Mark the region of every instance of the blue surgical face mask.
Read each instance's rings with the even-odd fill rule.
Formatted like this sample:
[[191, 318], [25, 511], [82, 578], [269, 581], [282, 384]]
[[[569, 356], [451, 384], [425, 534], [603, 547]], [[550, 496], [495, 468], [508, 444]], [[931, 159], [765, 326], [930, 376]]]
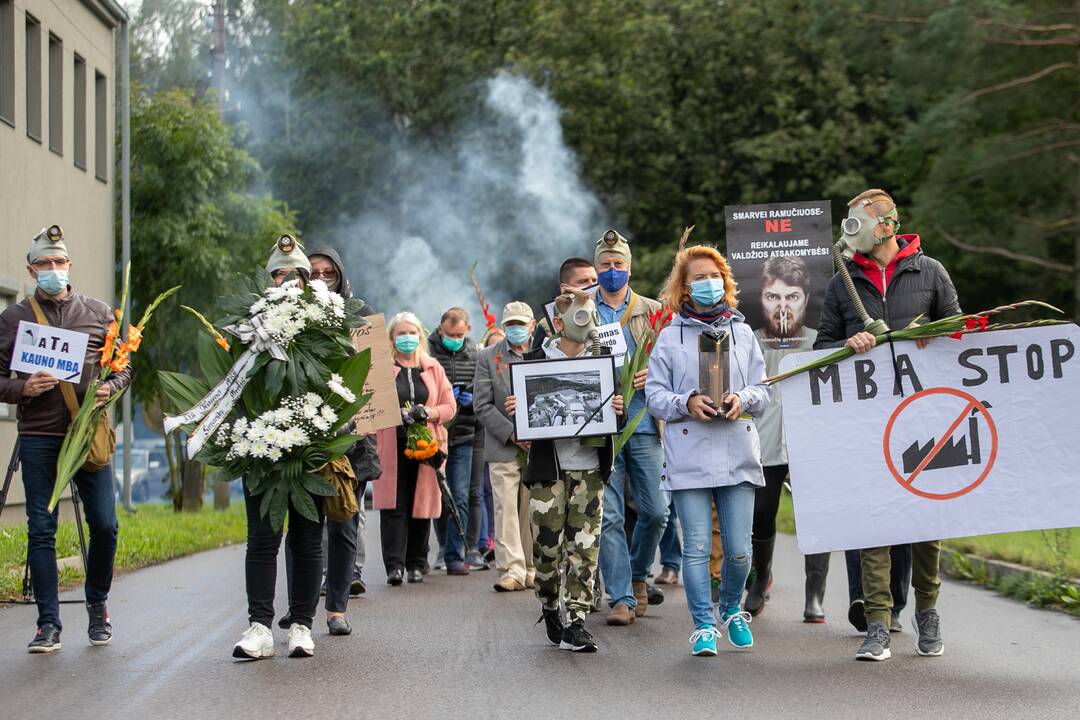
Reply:
[[395, 347], [400, 353], [407, 355], [411, 354], [416, 351], [420, 344], [419, 336], [415, 335], [402, 334], [395, 337], [394, 341]]
[[629, 276], [629, 271], [612, 267], [598, 274], [598, 280], [603, 289], [608, 292], [616, 292], [626, 286]]
[[521, 346], [528, 342], [530, 335], [527, 327], [520, 325], [512, 325], [505, 328], [505, 332], [507, 340], [512, 346]]
[[442, 336], [441, 341], [444, 347], [451, 352], [456, 352], [461, 350], [465, 342], [465, 338], [451, 338]]
[[725, 293], [725, 286], [722, 278], [704, 278], [706, 279], [697, 280], [690, 283], [691, 293], [691, 299], [698, 305], [702, 307], [711, 307], [717, 304], [723, 300]]
[[48, 295], [57, 295], [69, 286], [69, 275], [67, 270], [48, 270], [46, 271], [38, 271], [36, 280], [39, 288]]

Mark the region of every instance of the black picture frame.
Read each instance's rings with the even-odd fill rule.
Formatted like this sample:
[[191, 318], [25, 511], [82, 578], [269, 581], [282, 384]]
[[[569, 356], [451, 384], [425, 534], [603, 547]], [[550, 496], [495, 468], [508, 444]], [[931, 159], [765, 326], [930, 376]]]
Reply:
[[520, 441], [553, 440], [613, 435], [618, 432], [618, 421], [612, 402], [618, 388], [614, 359], [610, 354], [531, 360], [512, 363], [509, 367], [511, 392], [518, 400], [514, 419], [516, 438]]

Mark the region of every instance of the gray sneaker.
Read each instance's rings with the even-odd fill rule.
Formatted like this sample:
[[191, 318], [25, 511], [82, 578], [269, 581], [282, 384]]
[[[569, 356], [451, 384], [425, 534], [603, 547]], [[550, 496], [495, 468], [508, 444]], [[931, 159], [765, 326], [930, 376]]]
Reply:
[[890, 637], [888, 629], [884, 623], [876, 621], [869, 623], [866, 636], [856, 654], [856, 660], [873, 661], [883, 661], [891, 658], [890, 643]]
[[912, 620], [914, 628], [917, 634], [916, 643], [916, 651], [919, 656], [942, 656], [944, 648], [943, 641], [940, 634], [940, 617], [934, 608], [915, 613]]
[[903, 630], [903, 625], [898, 612], [891, 613], [889, 628], [890, 633], [901, 633]]

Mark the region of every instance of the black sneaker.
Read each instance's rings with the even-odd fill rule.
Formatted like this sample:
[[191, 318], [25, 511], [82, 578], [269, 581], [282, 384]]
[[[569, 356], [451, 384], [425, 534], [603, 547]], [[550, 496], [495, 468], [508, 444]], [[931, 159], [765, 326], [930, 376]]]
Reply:
[[37, 629], [35, 637], [28, 646], [28, 651], [35, 654], [40, 653], [49, 653], [61, 650], [60, 633], [60, 629], [53, 625], [47, 623]]
[[292, 624], [292, 620], [290, 614], [284, 614], [279, 620], [277, 624], [279, 628], [288, 630]]
[[113, 632], [105, 601], [95, 603], [87, 602], [87, 609], [89, 617], [88, 635], [91, 645], [98, 646], [108, 645], [111, 641]]
[[558, 608], [550, 609], [542, 608], [542, 616], [536, 623], [544, 622], [548, 641], [552, 645], [558, 647], [563, 639], [564, 633], [564, 628]]
[[394, 587], [401, 586], [403, 579], [403, 570], [399, 568], [396, 568], [388, 572], [387, 580], [387, 584]]
[[576, 652], [590, 653], [598, 651], [597, 645], [585, 628], [582, 620], [575, 620], [563, 630], [561, 641], [559, 645], [560, 649]]
[[883, 622], [870, 622], [868, 627], [866, 637], [856, 654], [856, 660], [875, 661], [883, 661], [891, 658], [889, 631]]
[[327, 620], [329, 634], [335, 636], [344, 636], [349, 635], [353, 632], [351, 626], [345, 617], [341, 616], [330, 616]]
[[361, 595], [366, 593], [366, 585], [360, 576], [356, 574], [350, 584], [349, 593], [353, 597]]
[[935, 608], [914, 613], [912, 622], [917, 634], [916, 647], [917, 654], [921, 656], [942, 656], [944, 648], [943, 641], [940, 634], [940, 618]]
[[867, 622], [865, 612], [865, 605], [863, 599], [856, 599], [849, 605], [848, 618], [849, 622], [860, 632], [867, 632]]
[[407, 571], [407, 583], [422, 583], [424, 580], [424, 574], [422, 569], [412, 569]]
[[648, 598], [648, 604], [651, 606], [658, 606], [664, 602], [665, 598], [665, 594], [661, 589], [650, 583], [646, 583], [646, 590]]

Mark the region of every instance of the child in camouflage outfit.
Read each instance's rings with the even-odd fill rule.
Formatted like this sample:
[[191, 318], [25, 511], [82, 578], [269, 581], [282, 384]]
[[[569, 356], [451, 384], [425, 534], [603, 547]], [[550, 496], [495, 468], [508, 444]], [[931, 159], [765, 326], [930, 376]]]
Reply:
[[[613, 464], [613, 438], [608, 436], [601, 447], [583, 445], [581, 439], [541, 440], [531, 442], [524, 482], [530, 493], [529, 505], [535, 567], [536, 594], [542, 605], [541, 621], [545, 622], [548, 641], [562, 649], [577, 652], [595, 652], [598, 646], [584, 627], [584, 620], [591, 608], [598, 563], [603, 491]], [[560, 334], [558, 339], [525, 355], [524, 360], [548, 359], [579, 356], [585, 353], [585, 345]], [[616, 413], [622, 415], [624, 398], [617, 394], [612, 401]], [[509, 396], [505, 404], [508, 414], [514, 416], [517, 398]], [[556, 332], [563, 333], [563, 324], [556, 314], [554, 325]], [[560, 600], [566, 606], [565, 626], [560, 615]], [[565, 561], [565, 585], [561, 581]]]

